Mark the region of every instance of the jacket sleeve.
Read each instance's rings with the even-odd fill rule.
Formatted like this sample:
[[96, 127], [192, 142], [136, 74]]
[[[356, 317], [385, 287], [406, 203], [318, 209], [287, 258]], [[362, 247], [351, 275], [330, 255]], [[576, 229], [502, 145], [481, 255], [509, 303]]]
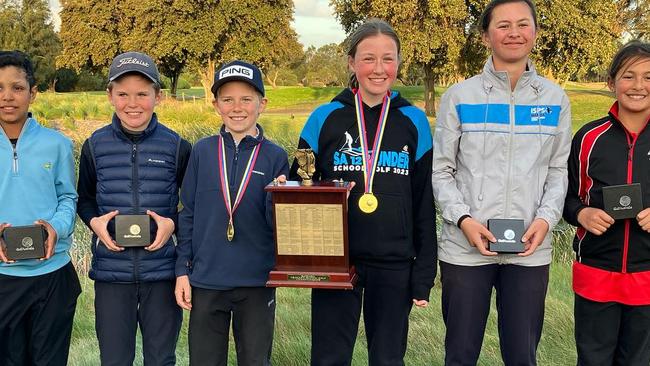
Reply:
[[179, 214], [178, 220], [177, 241], [176, 251], [177, 257], [175, 271], [176, 276], [188, 275], [192, 260], [193, 261], [192, 242], [194, 219], [194, 213], [196, 190], [198, 179], [199, 154], [195, 145], [191, 153], [181, 188], [180, 198], [183, 207]]
[[559, 130], [553, 141], [552, 150], [549, 162], [548, 170], [544, 184], [543, 192], [538, 209], [536, 211], [535, 217], [543, 219], [549, 224], [549, 229], [553, 228], [562, 216], [564, 202], [567, 192], [568, 181], [567, 174], [567, 161], [570, 151], [572, 131], [571, 128], [571, 113], [570, 104], [567, 96], [563, 93], [559, 124]]
[[[415, 164], [412, 185], [413, 214], [414, 226], [414, 245], [416, 252], [416, 257], [412, 269], [411, 284], [413, 300], [429, 300], [429, 295], [437, 273], [437, 242], [435, 212], [435, 207], [431, 182], [431, 166], [432, 152], [430, 148]], [[426, 137], [431, 141], [430, 131]]]
[[66, 238], [73, 234], [76, 214], [76, 209], [77, 193], [75, 189], [75, 173], [72, 142], [66, 138], [59, 151], [58, 162], [59, 166], [56, 170], [55, 181], [55, 188], [58, 204], [54, 215], [49, 222], [56, 232], [59, 239]]
[[96, 189], [97, 181], [96, 170], [88, 140], [86, 140], [82, 146], [79, 165], [79, 178], [77, 188], [79, 196], [77, 207], [78, 214], [82, 221], [90, 228], [90, 220], [100, 214], [96, 200]]
[[[186, 139], [181, 139], [179, 144], [177, 160], [177, 168], [176, 181], [178, 187], [182, 187], [182, 183], [189, 160], [191, 152], [191, 145]], [[174, 221], [175, 227], [174, 233], [178, 233], [178, 214], [177, 214], [170, 218]]]
[[440, 208], [444, 221], [456, 225], [461, 216], [470, 215], [470, 207], [465, 202], [462, 194], [457, 187], [455, 177], [457, 170], [456, 156], [458, 152], [461, 135], [461, 126], [455, 106], [452, 101], [453, 89], [449, 89], [441, 98], [440, 108], [435, 128], [432, 163], [432, 175], [433, 193]]
[[581, 141], [583, 136], [579, 131], [573, 139], [568, 162], [568, 190], [564, 205], [563, 218], [570, 224], [576, 226], [580, 226], [577, 219], [578, 213], [584, 208], [589, 206], [584, 204], [580, 198], [579, 183], [580, 185], [580, 163], [579, 159], [580, 157]]

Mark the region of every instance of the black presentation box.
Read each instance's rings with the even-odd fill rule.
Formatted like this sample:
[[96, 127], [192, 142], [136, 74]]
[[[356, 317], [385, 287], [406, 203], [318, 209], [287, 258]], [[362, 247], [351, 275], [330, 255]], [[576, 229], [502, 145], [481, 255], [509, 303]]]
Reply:
[[603, 197], [604, 209], [613, 219], [620, 219], [635, 218], [638, 213], [643, 210], [642, 192], [640, 183], [635, 183], [631, 184], [619, 185], [603, 187]]
[[6, 247], [6, 252], [8, 259], [13, 260], [30, 259], [43, 258], [45, 255], [45, 243], [47, 236], [46, 230], [40, 225], [31, 225], [27, 226], [7, 227], [3, 232], [3, 237]]
[[150, 236], [150, 217], [147, 215], [117, 215], [115, 218], [115, 240], [118, 246], [125, 247], [143, 247], [151, 245]]
[[502, 253], [520, 253], [525, 251], [525, 246], [521, 240], [525, 230], [524, 220], [520, 219], [488, 219], [488, 230], [494, 235], [497, 240], [495, 243], [489, 242], [489, 250], [493, 252]]

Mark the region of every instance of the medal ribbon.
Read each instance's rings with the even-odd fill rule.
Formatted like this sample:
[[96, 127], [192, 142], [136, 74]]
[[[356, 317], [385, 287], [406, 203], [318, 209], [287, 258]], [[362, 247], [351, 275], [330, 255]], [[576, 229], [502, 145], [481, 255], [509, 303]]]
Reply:
[[218, 153], [220, 180], [224, 200], [229, 216], [229, 222], [233, 224], [233, 216], [236, 209], [241, 201], [249, 183], [252, 172], [259, 153], [259, 149], [261, 142], [256, 145], [253, 149], [247, 163], [242, 180], [240, 183], [235, 199], [234, 204], [231, 200], [231, 195], [228, 182], [227, 181], [228, 174], [227, 173], [227, 166], [225, 156], [225, 145], [223, 136], [219, 136], [219, 155]]
[[362, 161], [364, 177], [364, 193], [372, 193], [372, 187], [377, 166], [380, 148], [386, 124], [390, 102], [390, 91], [383, 97], [382, 108], [380, 115], [373, 145], [372, 155], [368, 149], [368, 144], [367, 133], [363, 108], [363, 104], [361, 94], [357, 91], [355, 94], [355, 105], [357, 122], [360, 136], [360, 144], [363, 157]]

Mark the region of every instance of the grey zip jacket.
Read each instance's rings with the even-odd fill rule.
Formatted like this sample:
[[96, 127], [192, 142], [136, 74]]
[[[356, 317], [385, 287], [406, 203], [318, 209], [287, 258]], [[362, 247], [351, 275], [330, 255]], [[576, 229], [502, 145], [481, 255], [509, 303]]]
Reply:
[[[560, 87], [537, 74], [531, 61], [512, 92], [507, 72], [496, 72], [490, 56], [482, 73], [452, 86], [442, 97], [434, 135], [432, 188], [444, 220], [441, 237], [438, 243], [438, 256], [441, 261], [457, 265], [473, 266], [497, 263], [535, 266], [548, 264], [551, 260], [551, 230], [561, 218], [567, 187], [567, 162], [571, 141], [571, 115], [568, 97]], [[489, 218], [516, 218], [524, 220], [526, 229], [536, 217], [543, 219], [549, 224], [549, 232], [544, 241], [531, 256], [523, 257], [512, 254], [500, 254], [493, 257], [483, 256], [476, 248], [471, 246], [457, 224], [463, 215], [470, 215], [485, 226]]]

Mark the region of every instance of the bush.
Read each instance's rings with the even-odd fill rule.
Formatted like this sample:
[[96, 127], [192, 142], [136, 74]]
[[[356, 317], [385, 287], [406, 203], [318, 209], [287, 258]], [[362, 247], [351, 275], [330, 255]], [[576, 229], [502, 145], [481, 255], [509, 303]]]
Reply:
[[82, 70], [79, 74], [77, 82], [75, 87], [75, 91], [102, 91], [106, 89], [107, 82], [107, 78], [105, 75], [97, 73], [92, 73], [86, 70]]

